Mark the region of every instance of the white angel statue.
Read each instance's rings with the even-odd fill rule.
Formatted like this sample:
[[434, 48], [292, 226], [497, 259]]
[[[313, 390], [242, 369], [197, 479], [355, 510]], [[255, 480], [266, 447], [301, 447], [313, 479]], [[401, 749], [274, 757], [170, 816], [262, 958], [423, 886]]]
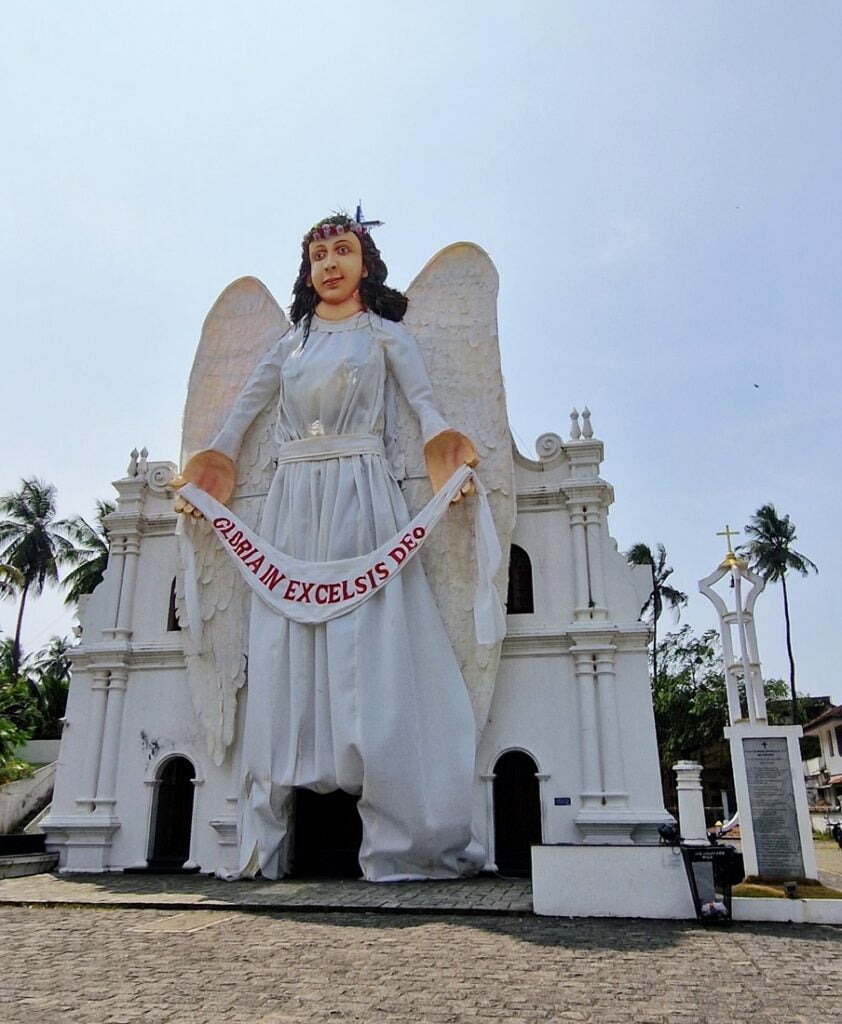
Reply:
[[[404, 295], [386, 286], [387, 268], [361, 219], [335, 214], [305, 234], [289, 323], [263, 284], [249, 277], [228, 287], [208, 315], [190, 382], [177, 502], [187, 540], [178, 591], [191, 690], [213, 757], [220, 764], [234, 738], [238, 688], [247, 680], [240, 772], [239, 877], [280, 877], [289, 869], [291, 798], [295, 787], [358, 795], [363, 839], [358, 857], [365, 880], [452, 879], [478, 871], [484, 856], [470, 829], [476, 741], [487, 719], [504, 626], [499, 595], [505, 592], [509, 540], [514, 519], [513, 469], [496, 335], [496, 271], [476, 246], [460, 243], [435, 256]], [[482, 456], [482, 484], [472, 468]]]

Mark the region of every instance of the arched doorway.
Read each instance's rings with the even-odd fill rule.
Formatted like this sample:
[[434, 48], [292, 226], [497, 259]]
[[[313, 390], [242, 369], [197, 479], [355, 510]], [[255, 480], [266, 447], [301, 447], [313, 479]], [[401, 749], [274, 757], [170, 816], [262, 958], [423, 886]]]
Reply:
[[180, 869], [189, 858], [192, 828], [195, 768], [186, 757], [176, 756], [166, 760], [156, 775], [156, 789], [152, 820], [148, 867], [162, 870], [171, 869]]
[[362, 839], [362, 823], [357, 810], [358, 797], [340, 790], [322, 795], [305, 789], [296, 789], [294, 796], [293, 823], [293, 846], [291, 876], [300, 877], [360, 878], [359, 852]]
[[516, 750], [503, 753], [495, 763], [493, 788], [495, 859], [500, 874], [524, 877], [531, 876], [531, 846], [542, 842], [541, 813], [539, 783], [536, 775], [538, 768], [531, 756], [523, 751]]

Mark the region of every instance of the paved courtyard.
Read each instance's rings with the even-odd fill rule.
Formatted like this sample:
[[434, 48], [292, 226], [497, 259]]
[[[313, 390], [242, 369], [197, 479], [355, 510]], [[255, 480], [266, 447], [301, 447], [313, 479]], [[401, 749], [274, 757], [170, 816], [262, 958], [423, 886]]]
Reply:
[[0, 1024], [286, 1024], [330, 1022], [508, 1022], [573, 1021], [606, 1024], [718, 1024], [727, 1019], [756, 1024], [829, 1024], [842, 1021], [842, 929], [825, 926], [741, 925], [709, 930], [694, 923], [551, 919], [532, 916], [529, 884], [486, 878], [463, 883], [378, 886], [349, 882], [224, 883], [196, 876], [110, 875], [61, 877], [42, 875], [0, 881], [0, 934], [6, 967], [0, 990]]
[[103, 904], [98, 907], [0, 905], [0, 927], [5, 955], [4, 979], [0, 988], [0, 1020], [5, 1024], [136, 1024], [291, 1024], [295, 1022], [474, 1022], [593, 1021], [602, 1024], [650, 1024], [749, 1021], [753, 1024], [828, 1024], [842, 1020], [842, 930], [826, 927], [738, 925], [713, 931], [693, 924], [620, 921], [575, 921], [519, 916], [459, 916], [250, 912], [242, 909], [126, 909]]
[[[0, 989], [0, 1024], [286, 1024], [336, 1022], [355, 1024], [575, 1021], [602, 1024], [714, 1024], [735, 1019], [760, 1024], [842, 1024], [842, 927], [761, 924], [706, 929], [696, 923], [551, 919], [532, 916], [529, 882], [486, 878], [457, 883], [421, 883], [379, 887], [360, 882], [223, 883], [205, 876], [108, 875], [64, 877], [45, 875], [0, 880], [0, 934], [6, 967]], [[830, 844], [818, 844], [819, 865], [826, 882], [842, 886], [842, 852]]]

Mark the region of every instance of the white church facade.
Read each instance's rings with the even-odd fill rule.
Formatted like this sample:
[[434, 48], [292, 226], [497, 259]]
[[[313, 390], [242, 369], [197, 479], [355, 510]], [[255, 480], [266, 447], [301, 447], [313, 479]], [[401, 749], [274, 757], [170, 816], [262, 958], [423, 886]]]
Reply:
[[[530, 845], [645, 845], [657, 840], [657, 826], [671, 820], [663, 805], [647, 664], [648, 629], [638, 618], [649, 588], [648, 570], [629, 568], [608, 531], [612, 487], [599, 476], [604, 446], [593, 435], [588, 412], [573, 416], [570, 441], [548, 433], [538, 439], [536, 460], [514, 452], [517, 514], [513, 536], [506, 635], [488, 722], [477, 747], [473, 816], [474, 832], [486, 851], [486, 868], [506, 874], [528, 872]], [[170, 464], [134, 454], [127, 475], [116, 482], [118, 506], [108, 522], [112, 550], [104, 581], [80, 608], [81, 644], [73, 651], [73, 672], [52, 809], [43, 826], [63, 872], [178, 869], [213, 873], [236, 869], [240, 733], [219, 765], [211, 758], [192, 704], [181, 632], [175, 610], [177, 543]], [[354, 813], [347, 801], [306, 795], [294, 811], [294, 873], [346, 872], [354, 859]]]

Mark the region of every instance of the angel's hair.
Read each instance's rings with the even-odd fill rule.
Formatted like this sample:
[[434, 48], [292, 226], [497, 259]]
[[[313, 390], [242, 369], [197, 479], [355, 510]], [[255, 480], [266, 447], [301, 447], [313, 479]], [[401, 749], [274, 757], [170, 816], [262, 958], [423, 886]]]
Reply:
[[[385, 285], [388, 270], [371, 235], [367, 231], [357, 235], [361, 244], [363, 261], [367, 274], [360, 282], [359, 293], [363, 306], [385, 319], [400, 322], [406, 313], [408, 298], [402, 293]], [[309, 334], [311, 322], [319, 299], [313, 285], [307, 283], [311, 270], [309, 255], [310, 231], [302, 242], [301, 261], [297, 278], [293, 287], [293, 299], [290, 309], [290, 319], [296, 327], [303, 320], [305, 341]], [[319, 227], [326, 224], [351, 225], [352, 219], [341, 213], [324, 219], [313, 227]]]

